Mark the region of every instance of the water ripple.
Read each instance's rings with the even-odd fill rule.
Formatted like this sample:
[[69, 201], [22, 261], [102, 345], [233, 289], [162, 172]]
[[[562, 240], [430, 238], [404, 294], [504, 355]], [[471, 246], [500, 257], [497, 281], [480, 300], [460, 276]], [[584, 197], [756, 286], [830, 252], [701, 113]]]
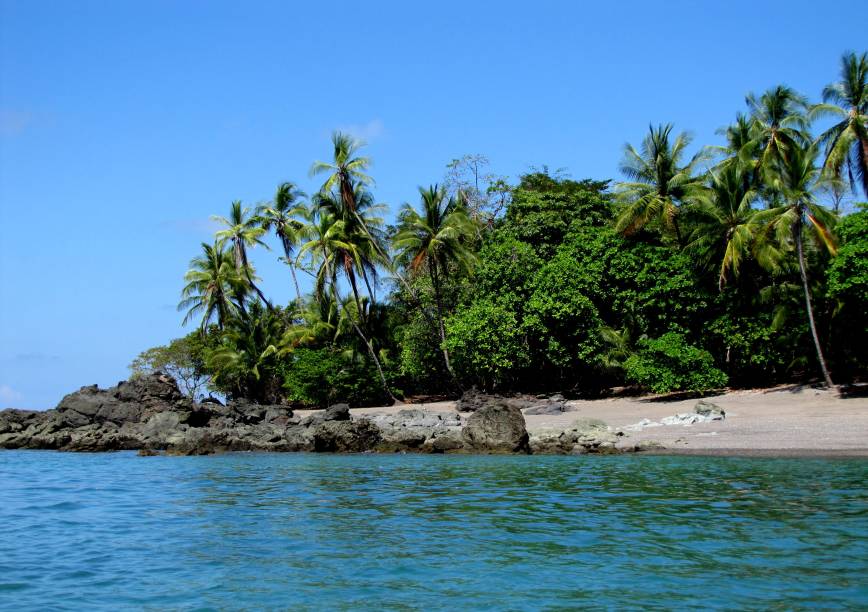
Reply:
[[204, 610], [249, 608], [352, 609], [356, 608], [417, 609], [505, 608], [517, 610], [568, 609], [585, 606], [634, 609], [686, 607], [727, 608], [865, 608], [868, 601], [868, 462], [857, 460], [814, 460], [675, 457], [554, 457], [356, 456], [233, 454], [215, 457], [139, 458], [130, 453], [82, 455], [5, 450], [0, 459], [0, 608]]

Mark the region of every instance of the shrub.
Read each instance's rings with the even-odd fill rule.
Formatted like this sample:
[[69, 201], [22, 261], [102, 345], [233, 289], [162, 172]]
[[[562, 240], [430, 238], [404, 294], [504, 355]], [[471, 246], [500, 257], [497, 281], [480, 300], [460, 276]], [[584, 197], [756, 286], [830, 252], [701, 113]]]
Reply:
[[662, 393], [679, 390], [700, 391], [725, 386], [728, 381], [727, 374], [714, 367], [711, 353], [687, 343], [683, 335], [676, 332], [669, 332], [656, 339], [640, 339], [638, 352], [627, 359], [624, 364], [625, 373], [628, 379], [645, 387], [656, 393]]

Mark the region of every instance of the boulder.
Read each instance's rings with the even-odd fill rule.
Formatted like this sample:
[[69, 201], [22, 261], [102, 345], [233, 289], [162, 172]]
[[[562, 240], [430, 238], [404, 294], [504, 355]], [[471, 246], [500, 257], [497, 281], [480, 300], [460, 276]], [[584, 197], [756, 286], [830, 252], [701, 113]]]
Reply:
[[368, 420], [348, 421], [339, 421], [331, 420], [317, 425], [313, 433], [313, 451], [318, 452], [362, 452], [374, 450], [381, 440], [380, 429]]
[[524, 417], [518, 408], [504, 401], [491, 401], [473, 413], [468, 420], [462, 432], [464, 445], [469, 449], [480, 452], [503, 453], [512, 453], [529, 452], [529, 438], [526, 428]]
[[324, 421], [345, 421], [350, 420], [350, 408], [348, 404], [344, 403], [329, 405], [324, 414]]
[[697, 403], [694, 408], [694, 413], [706, 417], [707, 420], [724, 420], [726, 415], [725, 410], [715, 403], [703, 399], [698, 402]]
[[567, 403], [564, 396], [557, 394], [531, 405], [523, 410], [524, 415], [554, 415], [574, 410]]

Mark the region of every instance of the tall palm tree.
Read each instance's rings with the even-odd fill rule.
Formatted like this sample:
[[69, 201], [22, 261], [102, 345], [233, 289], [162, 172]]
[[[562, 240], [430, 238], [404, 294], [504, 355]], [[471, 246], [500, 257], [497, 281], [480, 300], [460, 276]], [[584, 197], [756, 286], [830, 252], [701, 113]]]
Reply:
[[808, 106], [805, 98], [789, 87], [780, 85], [767, 91], [758, 97], [752, 93], [746, 95], [746, 102], [749, 107], [754, 128], [754, 145], [757, 157], [757, 168], [760, 173], [767, 173], [774, 170], [775, 164], [785, 161], [789, 149], [808, 143], [805, 112]]
[[758, 221], [768, 220], [770, 228], [780, 243], [795, 243], [805, 302], [805, 308], [818, 359], [826, 385], [833, 389], [833, 384], [821, 346], [816, 326], [807, 274], [805, 255], [805, 230], [831, 253], [835, 253], [835, 244], [828, 225], [833, 220], [830, 212], [815, 202], [812, 192], [820, 176], [820, 170], [815, 164], [818, 154], [817, 144], [805, 146], [791, 146], [770, 179], [774, 188], [786, 199], [783, 205], [757, 213]]
[[273, 229], [283, 248], [286, 262], [290, 269], [296, 293], [296, 304], [300, 309], [302, 300], [294, 263], [293, 252], [298, 242], [303, 225], [299, 218], [304, 216], [306, 209], [301, 199], [306, 196], [293, 182], [284, 182], [278, 186], [274, 200], [268, 205], [262, 207], [256, 212], [262, 228], [266, 231]]
[[[383, 389], [394, 402], [398, 402], [389, 387], [379, 358], [371, 342], [361, 327], [364, 310], [361, 303], [356, 274], [362, 265], [364, 253], [346, 229], [346, 223], [324, 209], [314, 210], [310, 221], [305, 228], [304, 233], [307, 240], [300, 246], [296, 261], [308, 257], [315, 271], [315, 295], [322, 304], [330, 299], [338, 305], [339, 313], [345, 317], [364, 344], [378, 371]], [[345, 302], [341, 299], [338, 282], [338, 275], [343, 275], [352, 288], [353, 300], [356, 305], [356, 313], [347, 312]]]
[[258, 220], [251, 212], [249, 208], [243, 208], [241, 202], [237, 200], [232, 202], [229, 217], [213, 216], [211, 218], [227, 228], [216, 233], [217, 242], [221, 246], [227, 242], [231, 244], [234, 255], [235, 263], [239, 273], [244, 275], [250, 285], [270, 311], [273, 307], [253, 279], [247, 253], [247, 247], [262, 246], [268, 250], [268, 245], [260, 239], [266, 231], [260, 225]]
[[652, 221], [659, 220], [664, 228], [672, 228], [679, 246], [685, 246], [678, 218], [682, 207], [702, 189], [702, 177], [695, 174], [696, 166], [705, 156], [704, 152], [698, 153], [682, 166], [682, 160], [691, 141], [689, 134], [681, 133], [671, 140], [672, 124], [663, 124], [656, 127], [651, 126], [638, 152], [631, 144], [625, 145], [625, 155], [620, 167], [622, 173], [633, 181], [617, 184], [620, 195], [629, 203], [616, 221], [616, 229], [626, 235], [636, 232]]
[[750, 188], [744, 176], [750, 170], [733, 163], [710, 171], [710, 188], [697, 196], [690, 212], [697, 220], [686, 249], [698, 253], [700, 258], [719, 261], [718, 270], [718, 286], [721, 291], [729, 276], [738, 276], [742, 259], [749, 253], [754, 243], [754, 231], [756, 226], [753, 220], [755, 211], [752, 205], [757, 196], [756, 191]]
[[854, 194], [858, 183], [864, 194], [868, 197], [868, 52], [858, 56], [852, 52], [842, 56], [841, 81], [827, 86], [823, 91], [824, 104], [817, 105], [812, 109], [811, 116], [831, 115], [837, 119], [837, 123], [820, 135], [818, 142], [826, 147], [826, 156], [823, 171], [829, 177], [840, 177], [846, 174]]
[[201, 330], [205, 328], [207, 324], [216, 318], [218, 327], [222, 330], [229, 319], [237, 310], [239, 306], [232, 302], [233, 295], [237, 298], [239, 305], [243, 305], [243, 281], [239, 276], [233, 260], [232, 254], [221, 246], [202, 243], [202, 255], [193, 258], [190, 263], [190, 268], [183, 278], [187, 282], [182, 290], [182, 298], [178, 306], [179, 311], [187, 310], [182, 324], [186, 325], [195, 314], [202, 312]]
[[351, 210], [355, 210], [356, 206], [355, 189], [357, 185], [367, 185], [373, 183], [372, 178], [365, 173], [371, 164], [370, 158], [356, 155], [359, 149], [364, 145], [363, 141], [356, 139], [349, 135], [334, 131], [332, 135], [333, 151], [333, 160], [329, 162], [315, 161], [310, 170], [310, 175], [329, 174], [320, 191], [326, 193], [337, 190], [343, 203]]
[[398, 252], [398, 257], [407, 260], [410, 274], [417, 274], [427, 269], [433, 290], [441, 348], [447, 370], [455, 378], [446, 344], [441, 284], [448, 273], [450, 264], [457, 264], [469, 272], [477, 258], [465, 245], [475, 236], [475, 227], [463, 209], [458, 206], [454, 198], [447, 199], [447, 192], [445, 188], [435, 185], [428, 188], [419, 188], [421, 199], [421, 213], [406, 203], [400, 214], [399, 232], [393, 237], [393, 243]]

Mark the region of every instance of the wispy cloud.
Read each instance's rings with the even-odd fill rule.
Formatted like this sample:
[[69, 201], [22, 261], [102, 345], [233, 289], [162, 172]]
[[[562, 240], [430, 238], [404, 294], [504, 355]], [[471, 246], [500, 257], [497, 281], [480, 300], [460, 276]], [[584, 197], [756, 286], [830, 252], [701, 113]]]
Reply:
[[22, 133], [32, 124], [34, 117], [32, 113], [28, 111], [20, 111], [8, 109], [0, 109], [0, 136], [16, 136]]
[[383, 121], [379, 118], [375, 118], [363, 124], [353, 124], [338, 127], [338, 131], [347, 133], [366, 142], [370, 142], [379, 138], [385, 133], [385, 129]]
[[9, 386], [4, 384], [5, 385], [0, 385], [0, 404], [10, 404], [18, 401], [23, 398], [22, 394], [16, 391]]

